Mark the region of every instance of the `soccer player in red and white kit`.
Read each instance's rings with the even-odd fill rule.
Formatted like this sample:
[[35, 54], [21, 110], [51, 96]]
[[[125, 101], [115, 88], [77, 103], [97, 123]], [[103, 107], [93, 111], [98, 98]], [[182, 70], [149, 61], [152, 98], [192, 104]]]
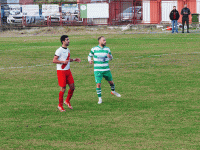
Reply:
[[70, 103], [70, 100], [72, 96], [75, 89], [73, 76], [72, 75], [70, 69], [70, 62], [71, 62], [75, 61], [80, 63], [81, 61], [79, 58], [73, 59], [70, 58], [70, 51], [68, 48], [70, 41], [67, 35], [62, 35], [60, 39], [62, 44], [62, 47], [58, 48], [55, 53], [55, 55], [52, 62], [57, 64], [57, 71], [58, 83], [61, 88], [61, 90], [59, 94], [59, 102], [58, 109], [62, 112], [66, 110], [63, 108], [63, 97], [66, 90], [66, 86], [67, 84], [69, 85], [69, 89], [67, 97], [65, 101], [64, 102], [68, 107], [68, 108], [73, 109]]

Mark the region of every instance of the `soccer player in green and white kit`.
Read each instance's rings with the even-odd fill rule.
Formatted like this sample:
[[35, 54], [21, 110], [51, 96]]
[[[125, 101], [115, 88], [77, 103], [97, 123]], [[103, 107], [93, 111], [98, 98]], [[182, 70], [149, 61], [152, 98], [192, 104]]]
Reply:
[[[92, 48], [90, 54], [89, 52], [88, 60], [91, 65], [94, 61], [94, 71], [95, 81], [97, 86], [96, 88], [97, 94], [99, 99], [98, 104], [100, 104], [102, 103], [101, 92], [101, 81], [103, 77], [107, 80], [111, 87], [111, 93], [112, 95], [116, 95], [117, 97], [121, 97], [121, 95], [119, 93], [115, 92], [115, 86], [112, 78], [112, 74], [111, 74], [108, 62], [113, 58], [110, 50], [107, 46], [106, 48], [106, 39], [102, 36], [98, 38], [99, 45], [95, 47]], [[92, 59], [93, 56], [93, 61]]]

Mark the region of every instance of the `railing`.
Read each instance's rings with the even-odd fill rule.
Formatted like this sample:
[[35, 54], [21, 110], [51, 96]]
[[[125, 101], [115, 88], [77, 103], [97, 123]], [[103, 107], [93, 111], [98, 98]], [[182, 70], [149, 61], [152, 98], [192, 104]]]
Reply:
[[[12, 4], [2, 3], [0, 4], [1, 8], [0, 23], [1, 26], [12, 27], [23, 27], [46, 26], [75, 26], [98, 25], [116, 25], [139, 24], [151, 24], [170, 23], [169, 14], [175, 5], [180, 13], [183, 5], [187, 3], [192, 13], [200, 13], [200, 0], [189, 0], [181, 1], [175, 0], [171, 1], [161, 0], [112, 0], [91, 2], [91, 0], [84, 1], [79, 0], [78, 3], [74, 2], [59, 2], [47, 3], [43, 2], [20, 4]], [[83, 12], [86, 6], [87, 11]], [[101, 12], [98, 12], [98, 9], [101, 9]], [[86, 16], [82, 15], [86, 12]], [[181, 15], [179, 21], [181, 23]], [[190, 22], [192, 20], [190, 15]], [[104, 14], [103, 16], [98, 14]]]

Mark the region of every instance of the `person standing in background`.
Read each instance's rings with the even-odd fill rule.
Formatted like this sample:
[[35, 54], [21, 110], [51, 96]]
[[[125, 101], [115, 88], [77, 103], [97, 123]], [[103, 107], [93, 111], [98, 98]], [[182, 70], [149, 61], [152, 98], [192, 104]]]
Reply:
[[178, 20], [180, 16], [178, 11], [176, 10], [176, 6], [173, 6], [173, 10], [171, 11], [169, 16], [172, 23], [172, 33], [174, 33], [174, 25], [175, 27], [176, 33], [178, 33], [178, 27], [177, 20]]
[[191, 9], [187, 8], [187, 4], [185, 4], [184, 7], [181, 12], [182, 18], [182, 33], [184, 33], [184, 25], [186, 21], [187, 27], [187, 33], [189, 33], [189, 20], [190, 10]]

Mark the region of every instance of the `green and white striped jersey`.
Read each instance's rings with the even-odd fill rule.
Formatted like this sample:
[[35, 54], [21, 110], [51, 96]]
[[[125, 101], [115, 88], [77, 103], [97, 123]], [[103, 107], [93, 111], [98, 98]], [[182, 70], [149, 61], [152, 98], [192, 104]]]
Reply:
[[97, 47], [93, 47], [90, 52], [88, 57], [88, 61], [90, 61], [93, 56], [94, 66], [94, 71], [108, 71], [110, 70], [108, 62], [110, 61], [108, 60], [112, 60], [106, 56], [108, 55], [109, 53], [112, 57], [111, 52], [109, 48], [105, 46], [102, 48], [99, 46], [95, 46]]

